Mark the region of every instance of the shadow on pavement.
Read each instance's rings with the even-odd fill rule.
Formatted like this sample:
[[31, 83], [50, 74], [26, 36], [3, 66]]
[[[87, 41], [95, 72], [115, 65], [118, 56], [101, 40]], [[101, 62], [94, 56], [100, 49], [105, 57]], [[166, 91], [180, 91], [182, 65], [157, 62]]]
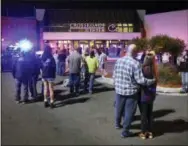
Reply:
[[[93, 88], [94, 86], [94, 90], [96, 87], [100, 87], [104, 85], [100, 83], [94, 83]], [[82, 89], [84, 89], [84, 84], [82, 80], [80, 87]]]
[[[153, 119], [154, 119], [166, 116], [167, 115], [173, 113], [175, 113], [175, 110], [173, 109], [162, 109], [154, 111], [153, 112]], [[141, 120], [140, 115], [136, 115], [135, 117], [134, 115], [134, 121], [136, 121]]]
[[114, 88], [103, 86], [99, 88], [94, 88], [93, 94], [94, 93], [99, 93], [103, 92], [112, 91], [114, 90]]
[[67, 91], [63, 89], [60, 89], [62, 90], [57, 89], [55, 90], [54, 91], [54, 97], [59, 96], [59, 94], [62, 94], [60, 93]]
[[62, 81], [60, 81], [54, 84], [54, 86], [61, 85], [63, 84], [64, 80]]
[[[114, 88], [107, 87], [102, 85], [102, 84], [96, 84], [96, 85], [94, 85], [94, 89], [93, 89], [93, 95], [97, 93], [101, 93], [101, 92], [108, 92], [108, 91], [113, 91], [114, 90]], [[84, 94], [88, 94], [87, 92], [81, 91], [81, 93], [80, 94], [84, 95]], [[97, 86], [98, 86], [98, 87]], [[97, 88], [96, 87], [97, 87]]]
[[[155, 137], [161, 136], [165, 134], [166, 133], [179, 133], [183, 132], [188, 131], [188, 122], [185, 121], [181, 119], [177, 119], [172, 121], [158, 120], [153, 123], [153, 132]], [[131, 128], [132, 129], [140, 129], [141, 125], [140, 127], [140, 124], [134, 124], [136, 125], [132, 125]]]
[[79, 103], [83, 103], [89, 100], [91, 98], [87, 97], [81, 97], [77, 98], [79, 97], [73, 97], [75, 98], [71, 98], [63, 99], [65, 100], [58, 102], [60, 103], [55, 104], [55, 108], [61, 107], [67, 105]]
[[100, 76], [102, 75], [95, 75], [95, 79], [98, 78], [102, 77]]

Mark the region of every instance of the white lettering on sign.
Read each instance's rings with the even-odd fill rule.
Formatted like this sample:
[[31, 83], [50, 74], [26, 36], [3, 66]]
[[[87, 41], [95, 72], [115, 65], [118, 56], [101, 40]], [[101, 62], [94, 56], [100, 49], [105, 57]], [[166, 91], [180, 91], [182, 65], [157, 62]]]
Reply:
[[74, 30], [80, 31], [81, 30], [84, 32], [104, 32], [105, 30], [105, 24], [103, 23], [71, 23], [70, 26], [70, 31], [69, 29], [70, 32]]

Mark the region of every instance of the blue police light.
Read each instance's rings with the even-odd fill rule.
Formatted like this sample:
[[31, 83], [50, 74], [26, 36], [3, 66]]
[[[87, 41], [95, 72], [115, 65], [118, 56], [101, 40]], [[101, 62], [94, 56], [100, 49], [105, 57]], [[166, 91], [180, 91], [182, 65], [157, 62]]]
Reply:
[[25, 39], [26, 40], [22, 40], [19, 42], [19, 46], [21, 50], [22, 51], [26, 52], [31, 50], [33, 46], [33, 45], [30, 41]]

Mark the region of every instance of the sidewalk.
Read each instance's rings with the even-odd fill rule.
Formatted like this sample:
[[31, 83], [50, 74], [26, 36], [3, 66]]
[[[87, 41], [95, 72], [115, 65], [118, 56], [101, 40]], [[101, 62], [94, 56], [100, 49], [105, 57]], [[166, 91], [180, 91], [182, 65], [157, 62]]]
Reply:
[[[161, 95], [176, 96], [183, 96], [188, 95], [187, 93], [183, 94], [180, 94], [180, 92], [181, 88], [168, 88], [157, 86], [157, 94]], [[97, 78], [96, 81], [100, 83], [112, 85], [113, 87], [113, 79], [104, 77], [99, 77], [101, 78]]]

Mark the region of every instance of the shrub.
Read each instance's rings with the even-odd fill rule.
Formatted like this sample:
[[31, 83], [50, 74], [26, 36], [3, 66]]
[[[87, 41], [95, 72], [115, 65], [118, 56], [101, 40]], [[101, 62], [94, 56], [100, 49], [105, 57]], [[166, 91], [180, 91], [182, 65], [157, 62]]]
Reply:
[[169, 45], [168, 52], [169, 52], [173, 55], [179, 55], [179, 53], [181, 53], [185, 47], [185, 44], [183, 40], [177, 38], [175, 39], [176, 38], [171, 38], [171, 40]]
[[176, 67], [172, 65], [168, 64], [161, 64], [158, 66], [159, 76], [159, 84], [166, 85], [170, 85], [168, 86], [173, 85], [171, 86], [176, 85], [181, 85], [181, 77], [178, 73], [178, 71]]
[[166, 35], [159, 35], [152, 37], [149, 42], [150, 46], [154, 49], [156, 53], [164, 52], [168, 52], [173, 55], [177, 55], [182, 52], [182, 51], [185, 47], [185, 44], [183, 40], [177, 38], [173, 38]]

